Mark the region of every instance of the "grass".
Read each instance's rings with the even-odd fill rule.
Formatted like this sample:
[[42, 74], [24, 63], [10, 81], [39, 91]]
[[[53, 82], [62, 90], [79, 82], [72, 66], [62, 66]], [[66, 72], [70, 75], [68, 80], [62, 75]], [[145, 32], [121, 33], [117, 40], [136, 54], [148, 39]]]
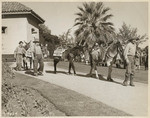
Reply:
[[16, 73], [16, 77], [14, 79], [10, 80], [12, 84], [17, 85], [22, 85], [25, 87], [31, 87], [41, 93], [42, 96], [48, 100], [60, 111], [64, 113], [68, 116], [127, 116], [130, 115], [126, 113], [117, 109], [111, 107], [102, 103], [102, 102], [97, 101], [85, 96], [73, 91], [51, 84], [47, 82], [36, 79], [31, 77], [29, 78], [28, 76], [21, 74]]
[[[147, 84], [148, 82], [148, 71], [145, 71], [143, 66], [142, 68], [141, 66], [141, 70], [135, 70], [135, 77], [134, 81], [143, 83]], [[125, 74], [125, 69], [121, 69], [113, 67], [112, 74], [112, 78], [117, 78], [122, 80], [123, 82]], [[75, 68], [77, 72], [89, 73], [90, 69], [90, 65], [86, 65], [83, 63], [76, 63], [75, 61]], [[104, 67], [98, 66], [98, 72], [99, 74], [107, 77], [108, 69], [108, 67]], [[62, 68], [68, 70], [69, 64], [68, 62], [60, 61], [57, 66], [58, 68]], [[49, 65], [52, 66], [52, 64]], [[60, 70], [58, 69], [57, 69], [58, 71]], [[93, 72], [94, 74], [94, 71]]]

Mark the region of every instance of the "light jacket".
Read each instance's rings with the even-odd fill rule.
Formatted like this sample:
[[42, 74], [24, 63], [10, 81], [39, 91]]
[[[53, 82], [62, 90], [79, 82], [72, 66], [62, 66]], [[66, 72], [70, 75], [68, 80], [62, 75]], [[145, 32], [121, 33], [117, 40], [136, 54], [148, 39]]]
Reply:
[[26, 52], [26, 50], [22, 47], [18, 46], [15, 50], [14, 52], [15, 56], [17, 54], [25, 54]]
[[124, 52], [125, 59], [127, 59], [127, 56], [135, 56], [136, 50], [136, 44], [134, 44], [130, 42], [126, 45]]

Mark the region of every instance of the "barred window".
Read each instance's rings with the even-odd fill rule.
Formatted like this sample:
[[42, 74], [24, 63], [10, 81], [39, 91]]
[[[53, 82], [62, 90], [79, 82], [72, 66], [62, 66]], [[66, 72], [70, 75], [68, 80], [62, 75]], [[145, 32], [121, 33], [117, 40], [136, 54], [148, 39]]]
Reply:
[[2, 26], [2, 32], [4, 35], [7, 31], [7, 27], [6, 26]]

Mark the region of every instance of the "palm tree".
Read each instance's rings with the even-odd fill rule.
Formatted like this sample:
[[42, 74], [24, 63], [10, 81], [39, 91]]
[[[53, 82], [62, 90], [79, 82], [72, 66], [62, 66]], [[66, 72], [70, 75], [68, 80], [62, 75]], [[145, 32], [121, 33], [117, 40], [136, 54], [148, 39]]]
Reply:
[[127, 23], [123, 23], [122, 27], [119, 29], [119, 31], [118, 35], [120, 35], [121, 39], [122, 39], [124, 44], [126, 44], [127, 43], [129, 39], [133, 38], [138, 39], [137, 42], [137, 46], [142, 43], [146, 41], [147, 39], [148, 41], [148, 38], [146, 34], [142, 35], [138, 35], [137, 31], [139, 30], [136, 28], [130, 27], [132, 26], [125, 24]]
[[75, 25], [73, 26], [78, 26], [78, 28], [75, 32], [76, 40], [77, 43], [82, 44], [87, 44], [89, 46], [93, 46], [95, 42], [102, 43], [102, 42], [108, 44], [106, 43], [113, 39], [114, 32], [113, 23], [107, 21], [114, 15], [110, 14], [107, 14], [107, 12], [111, 9], [107, 7], [104, 7], [104, 4], [101, 2], [91, 2], [89, 3], [83, 3], [83, 7], [79, 7], [77, 8], [81, 11], [75, 14], [78, 16], [75, 20]]

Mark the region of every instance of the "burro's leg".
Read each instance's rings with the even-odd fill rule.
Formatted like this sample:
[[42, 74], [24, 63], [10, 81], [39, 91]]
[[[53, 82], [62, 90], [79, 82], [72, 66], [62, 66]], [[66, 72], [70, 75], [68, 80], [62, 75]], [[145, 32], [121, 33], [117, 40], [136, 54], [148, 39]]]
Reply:
[[96, 62], [93, 64], [96, 76], [97, 79], [99, 79], [98, 72], [97, 71]]
[[91, 60], [90, 64], [90, 68], [91, 66], [90, 71], [87, 75], [90, 76], [92, 76], [93, 66], [93, 62]]
[[71, 63], [73, 71], [74, 71], [74, 75], [76, 75], [75, 67], [73, 61]]
[[98, 79], [99, 79], [98, 73], [96, 68], [95, 72], [97, 80]]
[[32, 69], [32, 57], [29, 57], [30, 63], [30, 69]]
[[71, 74], [71, 68], [72, 66], [70, 61], [69, 60], [69, 65], [68, 74]]
[[112, 66], [114, 61], [112, 60], [111, 62], [107, 62], [108, 68], [108, 73], [107, 80], [109, 81], [113, 81], [113, 79], [111, 77], [112, 70]]

